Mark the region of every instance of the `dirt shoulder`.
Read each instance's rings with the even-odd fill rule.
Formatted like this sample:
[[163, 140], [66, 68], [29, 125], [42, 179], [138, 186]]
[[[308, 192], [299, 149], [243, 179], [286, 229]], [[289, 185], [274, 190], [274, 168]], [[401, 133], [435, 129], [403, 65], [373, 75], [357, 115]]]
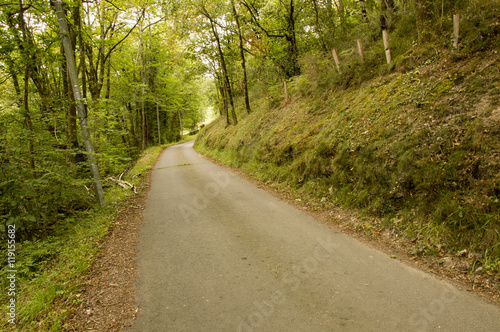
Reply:
[[134, 285], [137, 274], [136, 264], [137, 240], [141, 225], [143, 221], [142, 215], [151, 181], [151, 171], [146, 177], [138, 195], [132, 198], [124, 205], [113, 223], [108, 236], [103, 244], [101, 253], [92, 265], [90, 270], [81, 278], [82, 292], [72, 301], [79, 304], [73, 305], [71, 318], [64, 324], [64, 331], [120, 331], [131, 325], [137, 311], [133, 306], [135, 300]]

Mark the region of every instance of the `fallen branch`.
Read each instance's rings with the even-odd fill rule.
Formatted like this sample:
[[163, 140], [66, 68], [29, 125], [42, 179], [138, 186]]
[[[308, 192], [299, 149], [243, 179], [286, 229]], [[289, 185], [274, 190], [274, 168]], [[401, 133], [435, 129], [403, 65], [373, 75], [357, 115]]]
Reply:
[[84, 186], [85, 188], [91, 197], [94, 198], [95, 196], [96, 195], [92, 194], [91, 190], [85, 185]]
[[[116, 183], [116, 184], [125, 189], [129, 189], [133, 190], [136, 195], [137, 193], [136, 187], [132, 184], [126, 181], [119, 179], [114, 178], [116, 177], [108, 177], [107, 180], [109, 180]], [[121, 174], [120, 177], [121, 179]]]

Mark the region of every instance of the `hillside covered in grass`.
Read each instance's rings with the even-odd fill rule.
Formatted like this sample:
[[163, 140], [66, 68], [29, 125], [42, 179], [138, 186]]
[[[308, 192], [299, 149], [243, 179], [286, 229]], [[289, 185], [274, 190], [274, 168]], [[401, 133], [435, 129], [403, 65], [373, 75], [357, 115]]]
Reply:
[[[262, 180], [292, 189], [300, 197], [318, 202], [324, 207], [337, 206], [358, 210], [382, 223], [373, 226], [396, 230], [418, 245], [418, 254], [433, 254], [443, 251], [454, 253], [466, 249], [477, 257], [473, 269], [482, 266], [486, 270], [499, 272], [500, 263], [500, 54], [494, 48], [472, 53], [432, 49], [431, 56], [419, 49], [400, 56], [394, 66], [387, 66], [371, 79], [343, 85], [321, 86], [322, 81], [329, 70], [304, 66], [304, 73], [288, 82], [289, 98], [259, 100], [260, 107], [248, 115], [241, 115], [239, 125], [228, 126], [222, 117], [203, 130], [196, 141], [196, 147], [199, 151], [225, 163], [242, 169]], [[342, 74], [337, 80], [350, 80], [349, 74]]]

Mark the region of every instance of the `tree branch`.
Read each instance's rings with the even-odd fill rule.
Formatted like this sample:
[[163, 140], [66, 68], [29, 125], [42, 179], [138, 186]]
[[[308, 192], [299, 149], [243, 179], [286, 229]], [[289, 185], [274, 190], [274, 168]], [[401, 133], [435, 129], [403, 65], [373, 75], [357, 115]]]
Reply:
[[109, 3], [111, 5], [116, 8], [116, 9], [120, 11], [124, 11], [124, 10], [120, 8], [110, 1], [109, 0], [105, 0], [105, 2]]
[[104, 62], [106, 62], [109, 57], [114, 49], [122, 43], [132, 32], [137, 26], [140, 22], [144, 16], [146, 8], [143, 8], [142, 12], [139, 18], [135, 24], [121, 40], [119, 41], [109, 50], [104, 59]]
[[261, 26], [253, 11], [250, 7], [251, 6], [247, 4], [246, 1], [242, 1], [241, 4], [243, 4], [247, 9], [251, 15], [252, 19], [252, 20], [257, 26], [259, 28], [265, 33], [267, 37], [272, 38], [285, 38], [286, 36], [287, 35], [279, 34], [280, 35], [271, 33]]

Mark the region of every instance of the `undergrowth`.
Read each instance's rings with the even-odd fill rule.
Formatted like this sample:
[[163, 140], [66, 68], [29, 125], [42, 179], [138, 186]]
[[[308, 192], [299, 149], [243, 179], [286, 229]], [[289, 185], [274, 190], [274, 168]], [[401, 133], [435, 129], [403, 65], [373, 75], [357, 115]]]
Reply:
[[[106, 187], [105, 194], [107, 205], [104, 209], [95, 208], [80, 212], [58, 222], [49, 236], [42, 239], [17, 243], [15, 248], [16, 292], [15, 296], [16, 310], [15, 324], [8, 323], [8, 310], [7, 305], [11, 298], [8, 294], [7, 290], [9, 286], [7, 277], [10, 273], [6, 255], [1, 257], [0, 283], [3, 290], [0, 294], [1, 312], [0, 330], [30, 331], [61, 331], [64, 321], [70, 314], [70, 307], [79, 302], [78, 295], [83, 289], [85, 285], [80, 284], [81, 277], [88, 269], [97, 255], [116, 215], [121, 206], [125, 205], [130, 197], [135, 196], [134, 192], [115, 185]], [[150, 169], [165, 146], [150, 148], [146, 150], [132, 168], [126, 174], [123, 179], [140, 188], [144, 185], [144, 176]], [[2, 252], [6, 253], [6, 240], [2, 245]], [[194, 138], [190, 136], [185, 141]]]

